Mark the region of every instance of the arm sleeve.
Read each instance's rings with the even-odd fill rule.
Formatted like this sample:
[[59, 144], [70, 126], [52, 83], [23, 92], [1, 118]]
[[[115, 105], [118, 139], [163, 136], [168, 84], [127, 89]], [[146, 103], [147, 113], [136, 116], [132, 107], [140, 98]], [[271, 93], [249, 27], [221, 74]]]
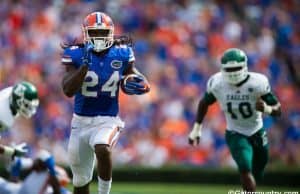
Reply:
[[206, 89], [207, 88], [203, 98], [208, 104], [213, 104], [216, 100], [215, 96], [213, 92], [214, 91], [215, 81], [214, 77], [210, 77], [207, 83]]
[[126, 45], [122, 45], [120, 46], [121, 50], [120, 48], [120, 53], [122, 57], [124, 67], [124, 71], [126, 71], [129, 67], [130, 69], [135, 60], [134, 51], [133, 53], [132, 47], [130, 47]]
[[262, 100], [266, 102], [267, 105], [274, 105], [278, 103], [278, 100], [276, 96], [271, 92], [271, 88], [267, 77], [265, 76], [264, 75], [260, 81], [260, 85], [259, 89], [260, 95]]
[[134, 53], [132, 47], [128, 47], [128, 63], [131, 62], [135, 61], [135, 58]]
[[278, 99], [277, 98], [273, 93], [270, 92], [266, 94], [262, 96], [261, 95], [262, 100], [266, 102], [266, 104], [272, 106], [272, 105], [276, 105], [278, 103]]
[[207, 93], [205, 93], [203, 98], [206, 103], [210, 105], [211, 104], [213, 104], [216, 100], [215, 96], [211, 93], [205, 92]]

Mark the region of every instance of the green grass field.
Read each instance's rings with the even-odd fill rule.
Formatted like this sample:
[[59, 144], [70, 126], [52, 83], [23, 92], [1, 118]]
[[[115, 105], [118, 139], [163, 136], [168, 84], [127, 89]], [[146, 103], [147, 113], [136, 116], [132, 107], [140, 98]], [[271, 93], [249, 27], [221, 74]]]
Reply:
[[[110, 194], [240, 194], [239, 192], [233, 193], [228, 192], [234, 190], [240, 190], [240, 187], [236, 185], [213, 185], [191, 184], [183, 184], [161, 183], [163, 184], [155, 183], [123, 183], [113, 182], [112, 189]], [[291, 194], [300, 194], [300, 188], [289, 188], [277, 187], [259, 187], [258, 190], [261, 191], [270, 192], [275, 191], [279, 194], [284, 194], [284, 191], [294, 191], [294, 193], [288, 193]], [[97, 184], [95, 183], [90, 184], [91, 194], [97, 194]]]

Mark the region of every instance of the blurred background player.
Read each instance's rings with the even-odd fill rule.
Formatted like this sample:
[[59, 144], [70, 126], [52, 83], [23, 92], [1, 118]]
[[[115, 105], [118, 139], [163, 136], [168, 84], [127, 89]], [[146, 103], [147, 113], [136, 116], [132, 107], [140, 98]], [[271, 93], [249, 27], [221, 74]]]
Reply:
[[[70, 181], [69, 177], [64, 169], [56, 165], [54, 158], [48, 151], [44, 150], [40, 150], [37, 154], [36, 159], [26, 158], [16, 158], [11, 166], [11, 179], [14, 181], [7, 181], [0, 177], [0, 193], [3, 194], [71, 194], [65, 187]], [[21, 171], [26, 171], [28, 175], [26, 177], [23, 182], [19, 180]]]
[[84, 39], [84, 44], [80, 45], [73, 45], [65, 48], [62, 61], [66, 68], [66, 72], [63, 78], [62, 85], [65, 95], [69, 97], [75, 96], [74, 113], [71, 125], [71, 134], [68, 147], [69, 160], [73, 176], [74, 194], [89, 194], [89, 183], [92, 179], [93, 170], [95, 158], [93, 154], [96, 154], [98, 165], [98, 190], [99, 194], [107, 194], [110, 192], [112, 177], [112, 167], [111, 148], [116, 142], [124, 124], [118, 116], [118, 96], [120, 82], [123, 76], [125, 76], [124, 82], [122, 82], [122, 88], [124, 92], [130, 95], [135, 94], [143, 94], [149, 91], [149, 86], [144, 76], [139, 73], [134, 66], [135, 58], [131, 47], [118, 41], [114, 42], [114, 26], [110, 17], [101, 12], [93, 12], [85, 17], [82, 27]]
[[192, 130], [189, 135], [189, 144], [194, 145], [199, 144], [201, 135], [202, 123], [208, 109], [214, 102], [218, 101], [222, 109], [225, 114], [227, 126], [225, 135], [227, 144], [232, 155], [239, 168], [240, 176], [243, 189], [247, 191], [255, 191], [256, 187], [255, 180], [259, 180], [263, 177], [263, 172], [268, 160], [268, 140], [266, 132], [263, 126], [262, 113], [268, 114], [272, 116], [279, 116], [281, 113], [281, 106], [277, 99], [271, 91], [268, 79], [265, 75], [248, 71], [247, 64], [247, 55], [240, 49], [233, 48], [225, 51], [221, 59], [221, 72], [215, 74], [207, 81], [207, 90], [204, 96], [201, 100], [198, 107], [196, 121]]
[[[23, 81], [13, 86], [8, 87], [0, 91], [0, 132], [6, 129], [10, 129], [13, 125], [17, 117], [20, 116], [24, 117], [28, 119], [32, 117], [36, 112], [39, 102], [38, 95], [36, 87], [32, 84], [28, 82]], [[27, 153], [25, 142], [11, 147], [8, 146], [0, 145], [0, 153], [9, 156], [21, 156]]]

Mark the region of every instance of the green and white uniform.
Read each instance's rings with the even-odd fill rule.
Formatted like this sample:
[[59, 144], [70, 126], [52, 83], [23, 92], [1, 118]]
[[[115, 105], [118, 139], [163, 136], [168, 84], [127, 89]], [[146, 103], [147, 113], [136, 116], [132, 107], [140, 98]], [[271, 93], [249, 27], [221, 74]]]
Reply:
[[232, 85], [225, 81], [220, 71], [219, 73], [213, 75], [209, 80], [207, 84], [207, 98], [210, 98], [210, 100], [217, 100], [225, 114], [227, 125], [227, 130], [231, 131], [235, 131], [246, 136], [251, 136], [256, 132], [263, 127], [262, 113], [256, 110], [255, 106], [257, 99], [271, 92], [269, 84], [267, 77], [263, 75], [258, 73], [250, 72], [248, 78], [239, 86]]
[[0, 91], [0, 131], [3, 129], [7, 128], [11, 128], [14, 122], [15, 118], [13, 115], [11, 110], [9, 106], [10, 106], [9, 99], [11, 92], [12, 94], [13, 87], [9, 87]]
[[268, 160], [268, 145], [267, 134], [263, 127], [262, 113], [255, 108], [257, 100], [260, 99], [264, 100], [269, 105], [274, 105], [278, 103], [277, 99], [271, 92], [270, 86], [267, 77], [259, 73], [249, 72], [245, 80], [237, 85], [229, 84], [224, 78], [221, 72], [212, 76], [207, 83], [207, 91], [204, 98], [210, 104], [218, 101], [225, 115], [227, 124], [227, 128], [225, 136], [228, 146], [233, 158], [237, 164], [240, 172], [252, 172], [257, 181], [262, 178], [264, 169]]
[[[233, 158], [237, 164], [240, 172], [251, 172], [257, 181], [262, 178], [263, 172], [268, 160], [268, 144], [267, 133], [263, 127], [262, 112], [256, 110], [257, 101], [261, 105], [260, 99], [264, 101], [264, 111], [269, 112], [265, 107], [270, 108], [270, 106], [280, 106], [276, 98], [272, 93], [267, 77], [262, 74], [252, 72], [248, 72], [247, 61], [248, 60], [245, 52], [237, 48], [230, 48], [224, 52], [221, 58], [221, 68], [220, 72], [213, 75], [207, 83], [207, 90], [204, 97], [201, 102], [198, 109], [198, 122], [201, 122], [206, 112], [203, 106], [208, 106], [217, 100], [226, 116], [227, 129], [225, 135], [226, 142]], [[198, 123], [193, 129], [189, 138], [195, 142], [201, 128]]]

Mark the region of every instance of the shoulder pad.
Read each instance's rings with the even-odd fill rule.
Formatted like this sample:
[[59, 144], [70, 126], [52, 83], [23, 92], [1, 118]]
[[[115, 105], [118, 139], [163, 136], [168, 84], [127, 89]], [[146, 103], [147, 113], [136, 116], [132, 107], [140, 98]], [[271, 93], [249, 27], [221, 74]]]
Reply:
[[261, 95], [267, 94], [267, 93], [271, 92], [271, 89], [268, 78], [264, 75], [265, 74], [251, 72], [250, 75], [251, 76], [253, 76], [254, 81], [257, 85], [256, 87], [258, 88], [260, 93], [261, 93]]
[[71, 46], [66, 48], [65, 47], [61, 61], [63, 64], [74, 63], [80, 59], [81, 59], [81, 58], [83, 54], [83, 48], [79, 46]]
[[267, 77], [263, 74], [260, 73], [250, 72], [250, 75], [255, 82], [256, 83], [259, 85], [269, 85], [269, 81]]
[[222, 77], [220, 72], [217, 73], [211, 76], [207, 82], [207, 92], [212, 93], [213, 91], [218, 85], [219, 84]]
[[251, 75], [255, 77], [257, 79], [261, 81], [268, 81], [268, 77], [267, 79], [266, 75], [259, 73], [257, 73], [251, 72]]
[[134, 54], [132, 48], [128, 46], [125, 44], [120, 44], [122, 45], [117, 45], [113, 46], [113, 49], [116, 53], [118, 55], [126, 61], [130, 62], [135, 60]]

